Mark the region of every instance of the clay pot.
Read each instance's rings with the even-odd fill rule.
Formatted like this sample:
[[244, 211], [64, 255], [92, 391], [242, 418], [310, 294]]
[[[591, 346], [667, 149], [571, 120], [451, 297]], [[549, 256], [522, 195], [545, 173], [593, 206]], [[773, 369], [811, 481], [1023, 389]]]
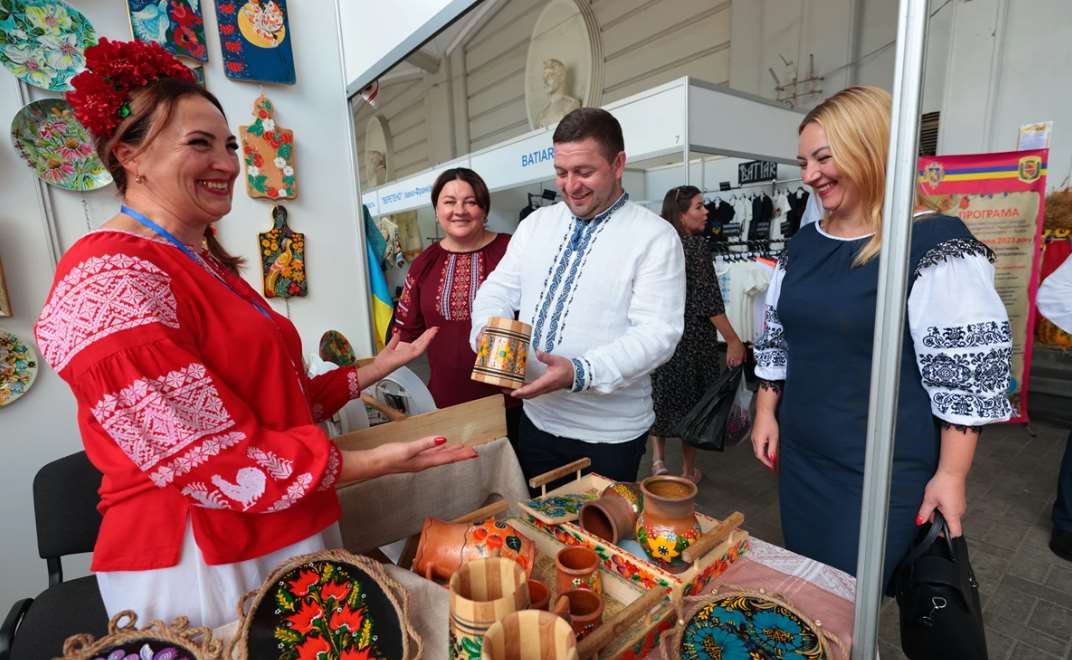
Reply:
[[528, 579], [528, 584], [531, 602], [530, 608], [540, 610], [547, 610], [549, 605], [550, 597], [550, 591], [547, 585], [540, 581], [532, 579]]
[[588, 590], [602, 594], [602, 584], [599, 570], [600, 560], [595, 551], [582, 547], [567, 547], [560, 550], [556, 557], [556, 593], [560, 595], [570, 590], [581, 589]]
[[449, 583], [449, 650], [451, 659], [462, 658], [466, 660], [480, 655], [485, 633], [494, 623], [515, 612], [529, 608], [530, 598], [525, 573], [517, 562], [503, 558], [486, 558], [468, 562], [455, 572]]
[[602, 622], [604, 603], [601, 595], [588, 590], [578, 589], [560, 594], [554, 610], [555, 614], [567, 620], [570, 624], [579, 640], [595, 630]]
[[481, 655], [481, 660], [578, 660], [575, 634], [571, 626], [562, 618], [551, 613], [533, 610], [526, 610], [509, 615], [496, 623], [487, 631]]
[[413, 563], [413, 571], [429, 579], [448, 580], [464, 562], [486, 557], [504, 557], [516, 561], [526, 573], [530, 571], [535, 562], [535, 547], [530, 540], [520, 535], [505, 523], [491, 519], [476, 524], [458, 523], [449, 523], [433, 518], [425, 518]]
[[598, 499], [584, 504], [579, 513], [579, 525], [587, 531], [611, 543], [617, 544], [621, 540], [633, 537], [636, 520], [642, 508], [642, 495], [638, 484], [629, 482], [617, 482], [605, 488]]
[[664, 570], [673, 573], [683, 572], [689, 566], [681, 559], [681, 553], [699, 539], [702, 530], [695, 516], [695, 499], [698, 489], [693, 482], [683, 478], [663, 475], [650, 477], [640, 484], [644, 500], [644, 508], [637, 520], [635, 531], [637, 540], [652, 562]]

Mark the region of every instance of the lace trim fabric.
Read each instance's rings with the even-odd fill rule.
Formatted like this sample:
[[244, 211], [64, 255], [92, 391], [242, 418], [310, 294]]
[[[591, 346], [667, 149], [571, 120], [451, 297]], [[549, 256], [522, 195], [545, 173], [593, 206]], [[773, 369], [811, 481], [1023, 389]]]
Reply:
[[995, 254], [989, 247], [974, 238], [968, 239], [962, 239], [958, 238], [940, 242], [925, 253], [918, 263], [913, 273], [917, 277], [926, 269], [951, 259], [965, 258], [971, 256], [982, 256], [992, 263], [996, 260]]

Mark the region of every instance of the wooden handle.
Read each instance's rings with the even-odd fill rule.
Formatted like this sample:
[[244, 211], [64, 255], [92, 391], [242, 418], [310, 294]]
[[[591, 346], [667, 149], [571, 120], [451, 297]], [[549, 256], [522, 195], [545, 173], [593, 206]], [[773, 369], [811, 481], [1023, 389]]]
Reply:
[[704, 534], [691, 546], [682, 553], [682, 558], [684, 562], [691, 564], [728, 538], [732, 532], [744, 523], [744, 515], [739, 512], [734, 512], [715, 527]]
[[367, 394], [362, 394], [361, 399], [363, 403], [376, 409], [384, 414], [391, 421], [399, 421], [406, 418], [406, 414], [382, 402]]
[[591, 466], [591, 458], [582, 458], [534, 477], [529, 480], [529, 487], [534, 488], [541, 487], [548, 483], [556, 480], [573, 472], [578, 472], [583, 469]]
[[452, 523], [470, 523], [485, 520], [507, 510], [508, 506], [506, 500], [501, 499], [488, 505], [450, 521]]
[[577, 648], [579, 657], [584, 660], [593, 656], [601, 649], [620, 635], [631, 626], [645, 613], [655, 608], [666, 596], [666, 591], [660, 587], [649, 591], [620, 611], [614, 618], [605, 622], [579, 642]]

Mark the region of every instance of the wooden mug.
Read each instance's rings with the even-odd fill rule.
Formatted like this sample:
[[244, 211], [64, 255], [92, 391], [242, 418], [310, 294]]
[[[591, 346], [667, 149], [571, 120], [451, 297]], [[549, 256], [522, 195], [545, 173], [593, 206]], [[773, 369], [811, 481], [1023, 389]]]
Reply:
[[576, 589], [587, 589], [602, 594], [602, 583], [599, 569], [600, 559], [596, 552], [588, 548], [582, 547], [567, 547], [560, 550], [556, 556], [556, 594], [561, 595], [568, 591]]
[[578, 656], [575, 632], [563, 618], [547, 612], [535, 610], [526, 610], [508, 615], [493, 625], [486, 633], [480, 660], [578, 660]]
[[573, 628], [578, 640], [583, 638], [601, 625], [604, 609], [604, 604], [602, 595], [586, 589], [577, 589], [560, 594], [554, 609], [555, 614], [567, 620]]
[[499, 557], [479, 559], [463, 564], [452, 576], [449, 583], [449, 648], [451, 660], [479, 656], [486, 631], [496, 622], [512, 613], [529, 608], [530, 599], [526, 575], [519, 564], [513, 560]]
[[499, 317], [491, 317], [483, 329], [482, 340], [478, 349], [477, 358], [471, 373], [471, 379], [499, 387], [515, 389], [524, 385], [526, 372], [527, 357], [531, 338], [532, 329], [530, 325], [511, 319]]

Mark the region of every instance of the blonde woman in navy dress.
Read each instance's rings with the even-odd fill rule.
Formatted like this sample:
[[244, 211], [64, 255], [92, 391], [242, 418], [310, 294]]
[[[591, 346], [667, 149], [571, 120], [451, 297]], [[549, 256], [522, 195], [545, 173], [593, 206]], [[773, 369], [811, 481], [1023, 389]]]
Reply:
[[[856, 571], [877, 286], [890, 115], [890, 94], [875, 87], [852, 87], [839, 92], [812, 110], [800, 124], [798, 158], [803, 177], [820, 198], [825, 213], [821, 221], [803, 227], [790, 242], [768, 289], [765, 329], [756, 348], [760, 388], [752, 439], [756, 459], [778, 472], [781, 515], [786, 548], [851, 573]], [[983, 425], [1009, 420], [1012, 412], [1007, 396], [1012, 345], [1007, 313], [994, 287], [993, 252], [971, 234], [959, 219], [920, 209], [913, 225], [907, 301], [885, 558], [884, 587], [909, 547], [918, 527], [940, 509], [955, 536], [961, 535], [961, 519], [966, 509], [966, 479]]]

